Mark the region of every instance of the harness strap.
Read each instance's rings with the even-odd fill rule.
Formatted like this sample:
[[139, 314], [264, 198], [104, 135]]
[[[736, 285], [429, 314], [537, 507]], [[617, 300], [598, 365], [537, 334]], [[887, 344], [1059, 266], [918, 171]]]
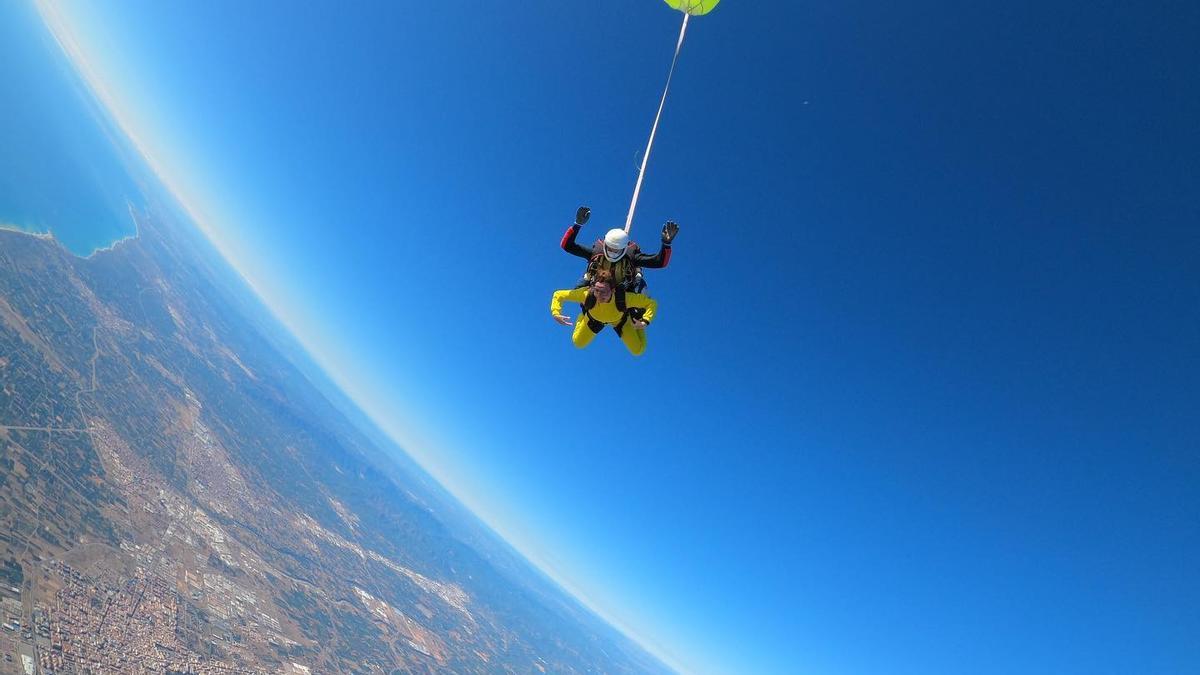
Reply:
[[629, 314], [625, 314], [622, 318], [618, 323], [613, 326], [614, 330], [620, 338], [623, 334], [623, 331], [627, 322], [629, 318]]
[[[620, 321], [613, 326], [619, 335], [629, 316], [629, 310], [626, 299], [626, 291], [619, 286], [614, 288], [614, 301], [616, 308], [622, 315]], [[580, 304], [581, 309], [587, 318], [588, 326], [591, 331], [598, 334], [607, 324], [596, 319], [591, 315], [590, 311], [597, 303], [595, 296], [589, 291], [584, 302]]]

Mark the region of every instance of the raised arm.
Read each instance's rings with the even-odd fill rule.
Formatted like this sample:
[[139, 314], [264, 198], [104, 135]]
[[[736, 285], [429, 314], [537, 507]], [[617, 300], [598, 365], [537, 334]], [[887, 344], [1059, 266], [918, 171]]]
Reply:
[[563, 236], [560, 245], [563, 250], [570, 254], [587, 259], [591, 258], [592, 252], [591, 250], [578, 244], [576, 241], [577, 236], [583, 224], [585, 224], [590, 216], [590, 208], [586, 206], [581, 206], [577, 211], [576, 220], [566, 231]]
[[651, 255], [637, 251], [631, 256], [631, 260], [639, 267], [654, 269], [666, 267], [670, 261], [672, 249], [671, 244], [679, 229], [677, 224], [672, 221], [667, 221], [663, 228], [661, 238], [662, 246], [658, 253]]

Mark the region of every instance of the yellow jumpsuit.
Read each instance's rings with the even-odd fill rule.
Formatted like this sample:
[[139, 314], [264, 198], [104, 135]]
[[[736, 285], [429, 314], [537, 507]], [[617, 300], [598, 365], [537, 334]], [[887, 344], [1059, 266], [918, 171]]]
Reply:
[[[613, 326], [623, 343], [634, 356], [640, 355], [646, 350], [646, 339], [645, 330], [638, 330], [631, 326], [627, 320], [623, 322], [624, 314], [616, 308], [615, 296], [606, 303], [595, 303], [589, 309], [582, 311], [576, 320], [572, 338], [574, 345], [578, 348], [585, 348], [606, 325]], [[589, 289], [585, 287], [568, 290], [559, 290], [554, 292], [551, 303], [551, 314], [557, 316], [562, 315], [563, 302], [585, 303], [588, 298]], [[648, 296], [636, 293], [625, 293], [626, 308], [645, 308], [643, 320], [648, 323], [653, 320], [657, 306], [656, 301]]]

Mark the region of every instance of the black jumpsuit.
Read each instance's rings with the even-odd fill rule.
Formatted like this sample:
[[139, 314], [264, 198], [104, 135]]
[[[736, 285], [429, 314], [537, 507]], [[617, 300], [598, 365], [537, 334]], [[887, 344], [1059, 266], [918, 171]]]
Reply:
[[[645, 268], [656, 269], [665, 268], [669, 262], [672, 250], [669, 244], [664, 243], [658, 253], [652, 255], [636, 250], [627, 253], [625, 259], [636, 268]], [[561, 241], [561, 248], [568, 253], [589, 260], [595, 255], [594, 251], [577, 243], [576, 238], [581, 228], [580, 224], [572, 224], [565, 233]], [[644, 284], [639, 275], [632, 280], [620, 280], [626, 291], [631, 292], [644, 292]], [[576, 287], [587, 285], [586, 277], [580, 280]]]

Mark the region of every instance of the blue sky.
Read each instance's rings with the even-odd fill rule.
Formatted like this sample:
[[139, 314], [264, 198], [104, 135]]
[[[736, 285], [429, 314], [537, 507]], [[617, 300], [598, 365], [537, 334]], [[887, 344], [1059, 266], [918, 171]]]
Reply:
[[578, 203], [594, 207], [588, 237], [622, 222], [680, 20], [660, 2], [382, 3], [163, 3], [66, 3], [48, 14], [101, 98], [238, 269], [355, 399], [474, 510], [568, 587], [672, 662], [699, 673], [1172, 673], [1200, 669], [1200, 457], [1200, 188], [1199, 9], [1171, 1], [1151, 8], [1065, 3], [725, 3], [691, 25], [633, 228], [651, 249], [666, 217], [682, 223], [671, 267], [648, 277], [661, 308], [644, 358], [632, 360], [610, 334], [580, 353], [548, 315], [549, 294], [576, 279], [581, 267], [556, 246]]

